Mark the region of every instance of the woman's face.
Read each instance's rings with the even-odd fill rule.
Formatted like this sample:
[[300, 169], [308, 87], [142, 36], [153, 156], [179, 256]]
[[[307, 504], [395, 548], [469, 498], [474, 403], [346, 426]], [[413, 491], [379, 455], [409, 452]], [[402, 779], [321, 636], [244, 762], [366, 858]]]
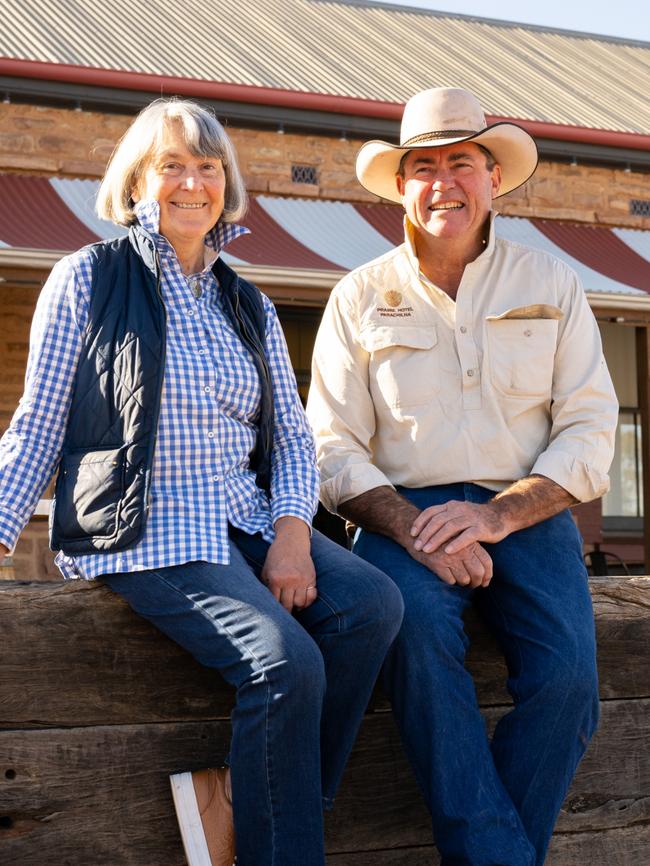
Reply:
[[135, 203], [141, 199], [156, 200], [160, 203], [160, 233], [166, 237], [175, 248], [183, 247], [200, 242], [219, 220], [224, 208], [225, 174], [221, 160], [215, 157], [194, 156], [188, 149], [178, 124], [169, 124], [166, 128], [161, 144], [153, 154], [143, 174], [132, 194]]

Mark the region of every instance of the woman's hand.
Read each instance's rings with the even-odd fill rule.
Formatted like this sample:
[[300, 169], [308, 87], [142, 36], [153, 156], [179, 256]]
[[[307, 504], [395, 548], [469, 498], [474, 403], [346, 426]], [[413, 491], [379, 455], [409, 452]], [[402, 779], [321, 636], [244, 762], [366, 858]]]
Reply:
[[298, 518], [287, 516], [278, 519], [274, 525], [276, 536], [268, 551], [260, 577], [278, 601], [290, 612], [295, 608], [301, 609], [309, 606], [317, 598], [316, 575], [310, 552], [310, 537], [309, 528], [306, 523]]
[[4, 558], [9, 554], [9, 550], [4, 544], [0, 543], [0, 564], [1, 564]]

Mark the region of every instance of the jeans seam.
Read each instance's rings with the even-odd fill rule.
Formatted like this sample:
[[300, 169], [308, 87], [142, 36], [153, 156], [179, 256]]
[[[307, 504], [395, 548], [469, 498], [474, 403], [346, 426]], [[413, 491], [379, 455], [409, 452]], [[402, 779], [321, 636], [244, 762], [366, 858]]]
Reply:
[[265, 676], [265, 680], [267, 684], [265, 710], [265, 757], [267, 788], [267, 793], [270, 807], [271, 825], [271, 843], [272, 847], [271, 856], [272, 864], [276, 862], [276, 854], [277, 848], [276, 841], [276, 823], [273, 817], [275, 810], [272, 793], [270, 760], [269, 741], [269, 722], [271, 693], [270, 684]]
[[328, 607], [332, 614], [336, 618], [338, 634], [344, 630], [344, 616], [337, 609], [334, 605], [333, 601], [324, 594], [319, 591], [318, 594], [318, 598]]
[[[546, 743], [542, 756], [541, 756], [534, 774], [531, 780], [527, 792], [522, 801], [521, 807], [523, 812], [525, 804], [527, 803], [530, 791], [544, 763], [544, 760], [554, 739], [554, 734], [560, 719], [562, 716], [562, 712], [569, 699], [569, 695], [566, 693], [561, 710], [555, 714], [555, 721], [550, 731], [548, 731]], [[587, 750], [586, 749], [586, 746], [582, 753]]]
[[176, 594], [191, 602], [192, 606], [200, 611], [202, 615], [212, 622], [218, 624], [232, 639], [235, 645], [243, 648], [260, 667], [266, 689], [265, 714], [265, 736], [267, 792], [271, 815], [272, 862], [275, 862], [275, 855], [277, 848], [275, 843], [276, 833], [274, 815], [274, 807], [271, 789], [269, 770], [269, 749], [268, 745], [269, 727], [269, 709], [271, 694], [270, 684], [267, 674], [261, 661], [247, 645], [234, 636], [230, 630], [200, 604], [192, 600], [158, 571], [152, 569], [150, 573], [155, 574], [159, 580]]
[[[521, 651], [518, 638], [512, 632], [509, 626], [507, 618], [497, 600], [493, 595], [490, 595], [491, 602], [501, 621], [504, 633], [508, 635], [511, 647], [515, 647], [519, 657], [520, 677], [523, 672], [523, 655]], [[529, 862], [529, 866], [534, 866], [534, 859], [531, 859], [530, 851], [524, 848], [523, 852]], [[511, 800], [512, 809], [518, 817], [523, 828], [523, 821], [520, 812]], [[518, 701], [522, 701], [518, 688], [514, 688], [513, 700]], [[510, 793], [503, 786], [510, 800]], [[499, 777], [500, 775], [495, 766], [495, 771]], [[539, 769], [539, 764], [535, 774], [536, 775]], [[532, 844], [528, 839], [530, 848]]]
[[[529, 783], [527, 792], [521, 803], [521, 811], [517, 810], [520, 818], [523, 822], [521, 816], [533, 785], [544, 763], [544, 759], [547, 754], [551, 744], [556, 727], [562, 714], [561, 710], [555, 714], [555, 721], [551, 729], [548, 733], [545, 747], [536, 769]], [[518, 637], [514, 636], [507, 624], [507, 619], [504, 615], [496, 599], [493, 598], [492, 601], [504, 626], [504, 630], [508, 635], [512, 645], [516, 646], [520, 662], [520, 669], [523, 673], [523, 657], [519, 645]], [[568, 695], [566, 695], [562, 705], [562, 711], [568, 700]], [[521, 700], [521, 698], [517, 690], [518, 699]]]
[[264, 565], [264, 562], [260, 562], [257, 558], [242, 550], [238, 548], [240, 552], [246, 561], [250, 564], [252, 564], [262, 569]]
[[[508, 636], [511, 647], [515, 647], [518, 655], [520, 672], [520, 676], [523, 676], [524, 664], [524, 658], [521, 651], [519, 639], [514, 635], [509, 626], [507, 618], [504, 614], [502, 609], [498, 602], [497, 598], [490, 592], [489, 598], [502, 623], [503, 632]], [[515, 687], [515, 694], [512, 695], [513, 700], [522, 700], [518, 688]]]

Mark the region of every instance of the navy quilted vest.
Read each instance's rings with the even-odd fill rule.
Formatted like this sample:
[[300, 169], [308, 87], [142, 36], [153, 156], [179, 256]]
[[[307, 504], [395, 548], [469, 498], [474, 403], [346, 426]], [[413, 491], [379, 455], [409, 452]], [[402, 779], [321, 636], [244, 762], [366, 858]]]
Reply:
[[[165, 362], [166, 314], [159, 291], [158, 267], [153, 240], [141, 226], [131, 226], [128, 237], [93, 245], [93, 288], [88, 322], [76, 375], [56, 487], [50, 530], [50, 547], [71, 554], [117, 551], [134, 546], [144, 533]], [[259, 486], [268, 491], [273, 432], [273, 395], [265, 351], [265, 325], [262, 298], [257, 288], [241, 279], [218, 258], [213, 268], [220, 286], [224, 313], [253, 357], [263, 388], [257, 441], [251, 460]]]

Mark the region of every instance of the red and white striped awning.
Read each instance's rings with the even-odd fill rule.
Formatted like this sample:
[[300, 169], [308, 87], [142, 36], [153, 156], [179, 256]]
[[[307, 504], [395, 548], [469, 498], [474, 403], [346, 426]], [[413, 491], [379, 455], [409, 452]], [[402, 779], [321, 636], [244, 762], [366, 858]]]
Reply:
[[[308, 274], [320, 274], [320, 286], [326, 285], [322, 278], [330, 272], [332, 283], [339, 274], [382, 254], [403, 239], [401, 208], [388, 205], [367, 205], [319, 200], [256, 196], [243, 222], [252, 233], [234, 241], [224, 254], [224, 259], [232, 264], [266, 269], [299, 272], [308, 283]], [[6, 174], [0, 177], [0, 265], [10, 251], [49, 251], [63, 254], [95, 241], [123, 234], [125, 230], [100, 219], [93, 213], [98, 181], [51, 178]], [[650, 300], [650, 231], [599, 227], [539, 219], [501, 217], [496, 221], [497, 233], [503, 237], [549, 251], [565, 261], [577, 271], [588, 293], [603, 297], [616, 295], [622, 304]]]

